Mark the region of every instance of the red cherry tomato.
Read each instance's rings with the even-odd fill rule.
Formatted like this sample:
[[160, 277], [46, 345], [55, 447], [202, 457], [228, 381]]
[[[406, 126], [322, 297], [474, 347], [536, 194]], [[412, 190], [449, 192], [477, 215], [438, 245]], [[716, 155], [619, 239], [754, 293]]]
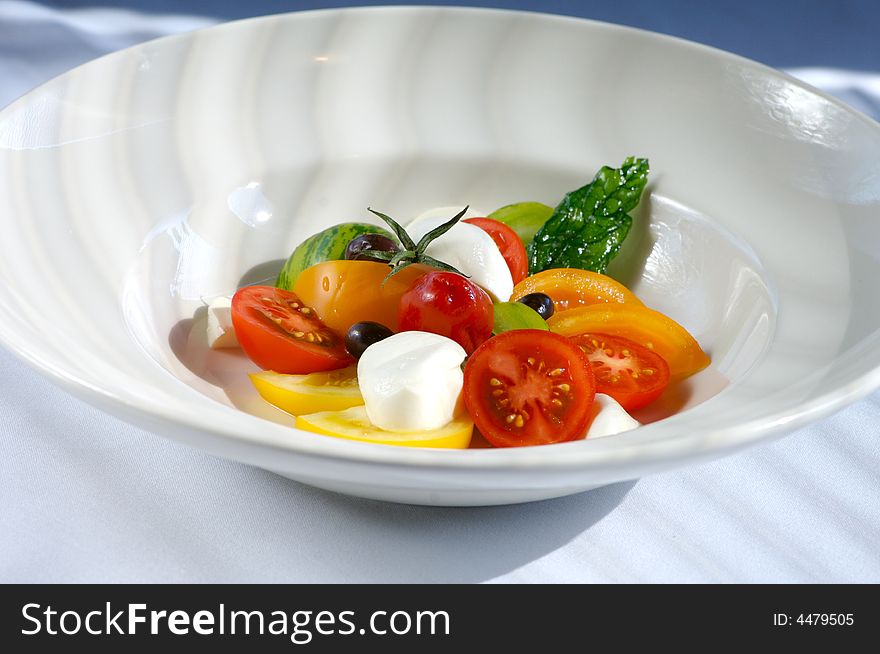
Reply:
[[510, 271], [514, 284], [517, 284], [528, 276], [528, 260], [526, 251], [521, 239], [515, 231], [507, 225], [497, 220], [489, 218], [471, 218], [463, 221], [475, 225], [488, 233], [497, 245]]
[[583, 351], [567, 338], [542, 330], [512, 330], [493, 337], [476, 350], [467, 362], [464, 373], [464, 402], [477, 428], [488, 441], [498, 447], [537, 445], [569, 441], [584, 436], [592, 417], [592, 406], [596, 390], [592, 369]]
[[260, 368], [286, 374], [304, 374], [341, 368], [351, 364], [354, 360], [346, 351], [342, 340], [325, 326], [313, 309], [305, 305], [294, 293], [268, 286], [249, 286], [239, 290], [232, 299], [232, 320], [237, 338], [243, 350]]
[[589, 359], [596, 379], [597, 392], [609, 395], [613, 398], [627, 411], [638, 409], [655, 400], [668, 385], [670, 378], [669, 366], [661, 356], [638, 343], [622, 337], [599, 333], [591, 334], [587, 333], [570, 339], [583, 350]]
[[490, 337], [494, 322], [492, 299], [478, 286], [459, 274], [448, 272], [431, 272], [416, 280], [410, 288], [401, 296], [399, 312], [399, 331], [424, 331], [446, 336], [460, 344], [469, 354]]

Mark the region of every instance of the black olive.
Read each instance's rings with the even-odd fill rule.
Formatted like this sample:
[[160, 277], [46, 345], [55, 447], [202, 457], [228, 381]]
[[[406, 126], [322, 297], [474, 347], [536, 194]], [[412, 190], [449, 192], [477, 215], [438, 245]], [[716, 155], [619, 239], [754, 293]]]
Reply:
[[535, 292], [524, 296], [517, 301], [522, 303], [536, 311], [543, 319], [548, 320], [554, 313], [555, 309], [553, 301], [549, 296], [543, 293]]
[[345, 345], [348, 352], [356, 358], [360, 358], [363, 353], [369, 346], [393, 335], [394, 332], [380, 323], [365, 321], [353, 324], [349, 329], [345, 338]]
[[381, 234], [372, 233], [360, 235], [352, 239], [346, 247], [345, 254], [345, 259], [350, 260], [363, 260], [386, 261], [388, 260], [371, 257], [371, 252], [379, 251], [386, 252], [397, 253], [399, 249], [398, 245], [391, 239]]

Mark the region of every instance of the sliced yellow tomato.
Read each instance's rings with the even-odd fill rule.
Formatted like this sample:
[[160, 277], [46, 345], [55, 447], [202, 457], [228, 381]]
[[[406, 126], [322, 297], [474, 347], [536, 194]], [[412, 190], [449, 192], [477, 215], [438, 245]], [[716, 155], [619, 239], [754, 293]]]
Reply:
[[627, 338], [654, 351], [667, 362], [672, 380], [680, 380], [705, 368], [711, 361], [694, 338], [678, 323], [661, 313], [640, 305], [608, 303], [579, 307], [552, 316], [548, 321], [550, 330], [561, 335], [571, 337], [587, 333], [600, 333]]
[[363, 321], [379, 322], [395, 332], [398, 328], [398, 315], [400, 299], [416, 280], [433, 269], [419, 264], [408, 266], [393, 277], [384, 281], [390, 270], [388, 265], [380, 262], [349, 260], [338, 260], [319, 263], [308, 268], [300, 273], [294, 285], [294, 292], [306, 305], [314, 310], [326, 326], [343, 337], [352, 324]]
[[259, 394], [271, 404], [294, 415], [326, 411], [337, 411], [364, 404], [358, 385], [356, 365], [341, 369], [304, 375], [281, 374], [269, 371], [251, 374], [250, 378]]
[[585, 270], [570, 268], [560, 268], [543, 271], [528, 277], [514, 287], [511, 301], [515, 301], [529, 294], [539, 292], [548, 295], [554, 302], [555, 312], [561, 312], [581, 306], [604, 303], [632, 304], [641, 306], [642, 302], [622, 284], [605, 275]]
[[296, 420], [296, 427], [303, 430], [345, 439], [400, 446], [436, 448], [464, 449], [469, 446], [473, 431], [473, 423], [467, 414], [463, 414], [443, 427], [434, 430], [411, 432], [395, 432], [383, 430], [373, 425], [369, 420], [364, 406], [358, 406], [341, 411], [316, 413], [298, 416]]

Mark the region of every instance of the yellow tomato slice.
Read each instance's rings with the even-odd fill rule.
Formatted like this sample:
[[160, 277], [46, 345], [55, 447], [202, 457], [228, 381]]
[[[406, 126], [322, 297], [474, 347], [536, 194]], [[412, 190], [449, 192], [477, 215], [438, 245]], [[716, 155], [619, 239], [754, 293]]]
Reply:
[[598, 333], [624, 337], [636, 342], [656, 352], [668, 363], [672, 380], [680, 380], [705, 368], [711, 361], [694, 338], [680, 325], [663, 314], [641, 305], [609, 303], [578, 307], [553, 316], [547, 321], [551, 331], [569, 337], [589, 333]]
[[295, 427], [304, 430], [345, 439], [400, 446], [459, 449], [465, 449], [469, 446], [473, 431], [473, 422], [467, 415], [463, 414], [443, 427], [433, 430], [413, 432], [393, 432], [380, 429], [371, 423], [363, 406], [356, 406], [343, 411], [314, 413], [297, 417]]
[[298, 415], [323, 411], [337, 411], [364, 404], [358, 385], [356, 365], [341, 369], [304, 375], [281, 374], [269, 371], [251, 374], [250, 378], [259, 394], [271, 404], [294, 415]]
[[576, 307], [602, 303], [613, 303], [643, 305], [641, 301], [623, 285], [606, 275], [584, 270], [571, 268], [560, 268], [543, 271], [528, 277], [514, 287], [511, 301], [515, 301], [531, 293], [539, 292], [548, 295], [554, 302], [555, 312], [562, 312]]
[[305, 269], [297, 278], [293, 291], [309, 307], [314, 310], [326, 326], [343, 337], [351, 325], [357, 322], [366, 321], [378, 322], [395, 331], [398, 327], [398, 312], [401, 297], [417, 279], [432, 269], [422, 265], [410, 265], [382, 284], [390, 270], [389, 266], [380, 262], [344, 260], [322, 262]]

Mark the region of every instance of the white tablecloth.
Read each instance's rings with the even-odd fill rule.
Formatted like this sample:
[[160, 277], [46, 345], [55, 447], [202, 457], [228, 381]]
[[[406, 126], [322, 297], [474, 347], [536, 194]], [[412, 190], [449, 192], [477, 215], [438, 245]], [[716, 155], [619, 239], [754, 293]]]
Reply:
[[[456, 509], [409, 507], [352, 498], [314, 489], [245, 465], [217, 459], [116, 420], [60, 391], [8, 352], [0, 350], [0, 582], [537, 582], [880, 581], [880, 438], [880, 393], [786, 438], [713, 463], [546, 502], [498, 508]], [[151, 17], [115, 10], [56, 12], [31, 3], [0, 1], [0, 106], [38, 83], [92, 57], [157, 35], [211, 24], [207, 18]], [[808, 69], [796, 73], [840, 95], [866, 112], [880, 115], [880, 82], [876, 76]]]

